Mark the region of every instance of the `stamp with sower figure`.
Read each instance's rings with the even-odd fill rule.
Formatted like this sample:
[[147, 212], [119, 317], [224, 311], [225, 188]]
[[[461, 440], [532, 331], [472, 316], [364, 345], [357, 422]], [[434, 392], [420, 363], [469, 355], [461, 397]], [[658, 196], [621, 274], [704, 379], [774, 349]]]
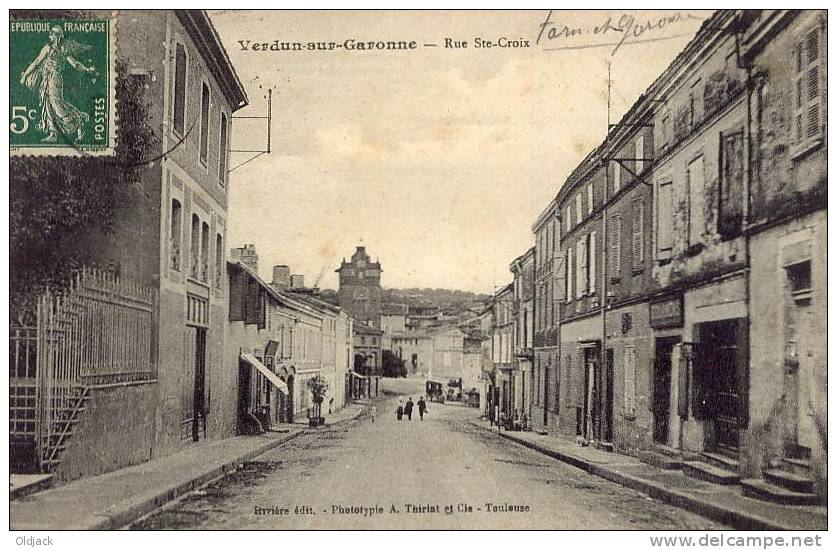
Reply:
[[115, 76], [114, 72], [115, 36], [114, 19], [68, 19], [60, 20], [20, 19], [10, 21], [10, 79], [9, 134], [11, 155], [105, 155], [115, 153]]

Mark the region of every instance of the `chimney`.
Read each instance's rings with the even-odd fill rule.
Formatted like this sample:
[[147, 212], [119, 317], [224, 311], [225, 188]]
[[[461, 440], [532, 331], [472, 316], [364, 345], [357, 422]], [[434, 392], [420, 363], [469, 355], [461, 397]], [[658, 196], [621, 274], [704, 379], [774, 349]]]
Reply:
[[286, 265], [277, 265], [273, 267], [273, 273], [272, 282], [273, 286], [288, 289], [286, 288], [290, 287], [291, 281], [290, 268]]
[[304, 275], [299, 274], [295, 274], [290, 276], [290, 285], [291, 289], [304, 289]]
[[247, 244], [242, 247], [231, 249], [231, 259], [238, 261], [250, 267], [253, 271], [258, 272], [258, 256], [254, 244]]

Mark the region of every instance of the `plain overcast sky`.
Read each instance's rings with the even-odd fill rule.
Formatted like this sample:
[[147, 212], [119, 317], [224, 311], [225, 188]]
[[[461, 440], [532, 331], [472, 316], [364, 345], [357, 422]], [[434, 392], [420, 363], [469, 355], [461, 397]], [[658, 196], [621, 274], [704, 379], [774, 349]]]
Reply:
[[[547, 12], [260, 12], [209, 12], [249, 96], [250, 105], [235, 115], [255, 116], [266, 113], [266, 88], [273, 88], [273, 151], [231, 172], [228, 243], [233, 247], [252, 242], [259, 251], [261, 274], [269, 278], [272, 264], [286, 264], [323, 288], [337, 288], [336, 269], [361, 241], [383, 265], [383, 287], [438, 287], [487, 292], [511, 279], [508, 264], [532, 245], [531, 225], [579, 161], [605, 137], [607, 61], [611, 60], [613, 85], [611, 117], [615, 122], [672, 60], [699, 28], [699, 19], [689, 19], [643, 37], [676, 37], [622, 46], [611, 58], [611, 47], [547, 51], [543, 48], [600, 44], [602, 37], [582, 36], [534, 43]], [[416, 40], [420, 47], [414, 51], [244, 52], [237, 41], [342, 41], [347, 40]], [[627, 14], [641, 22], [674, 12], [555, 12], [551, 18], [556, 27], [591, 28]], [[253, 120], [234, 120], [232, 148], [256, 149], [264, 146], [264, 125]], [[496, 40], [501, 37], [529, 39], [531, 49], [473, 49], [474, 37]], [[466, 50], [444, 49], [444, 38], [468, 40]], [[247, 160], [248, 154], [233, 154], [231, 166]], [[427, 42], [440, 44], [437, 48], [421, 48]], [[689, 12], [698, 18], [708, 13]]]

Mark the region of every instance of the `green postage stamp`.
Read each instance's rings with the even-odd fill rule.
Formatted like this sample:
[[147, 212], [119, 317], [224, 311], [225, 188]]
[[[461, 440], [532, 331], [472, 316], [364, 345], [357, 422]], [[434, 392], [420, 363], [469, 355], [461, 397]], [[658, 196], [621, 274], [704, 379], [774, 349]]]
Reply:
[[98, 19], [68, 19], [60, 20], [22, 19], [10, 21], [10, 72], [9, 138], [11, 155], [107, 155], [115, 153], [115, 18]]

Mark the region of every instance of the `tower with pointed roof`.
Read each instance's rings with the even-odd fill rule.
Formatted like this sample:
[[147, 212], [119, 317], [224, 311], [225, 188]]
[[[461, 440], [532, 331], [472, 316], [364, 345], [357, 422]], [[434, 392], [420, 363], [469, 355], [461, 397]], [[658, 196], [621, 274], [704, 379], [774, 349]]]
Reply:
[[339, 275], [339, 286], [338, 295], [340, 307], [349, 312], [356, 321], [379, 329], [382, 309], [381, 266], [377, 260], [373, 262], [366, 250], [365, 246], [357, 246], [356, 250], [348, 263], [344, 257], [340, 267], [336, 271]]

